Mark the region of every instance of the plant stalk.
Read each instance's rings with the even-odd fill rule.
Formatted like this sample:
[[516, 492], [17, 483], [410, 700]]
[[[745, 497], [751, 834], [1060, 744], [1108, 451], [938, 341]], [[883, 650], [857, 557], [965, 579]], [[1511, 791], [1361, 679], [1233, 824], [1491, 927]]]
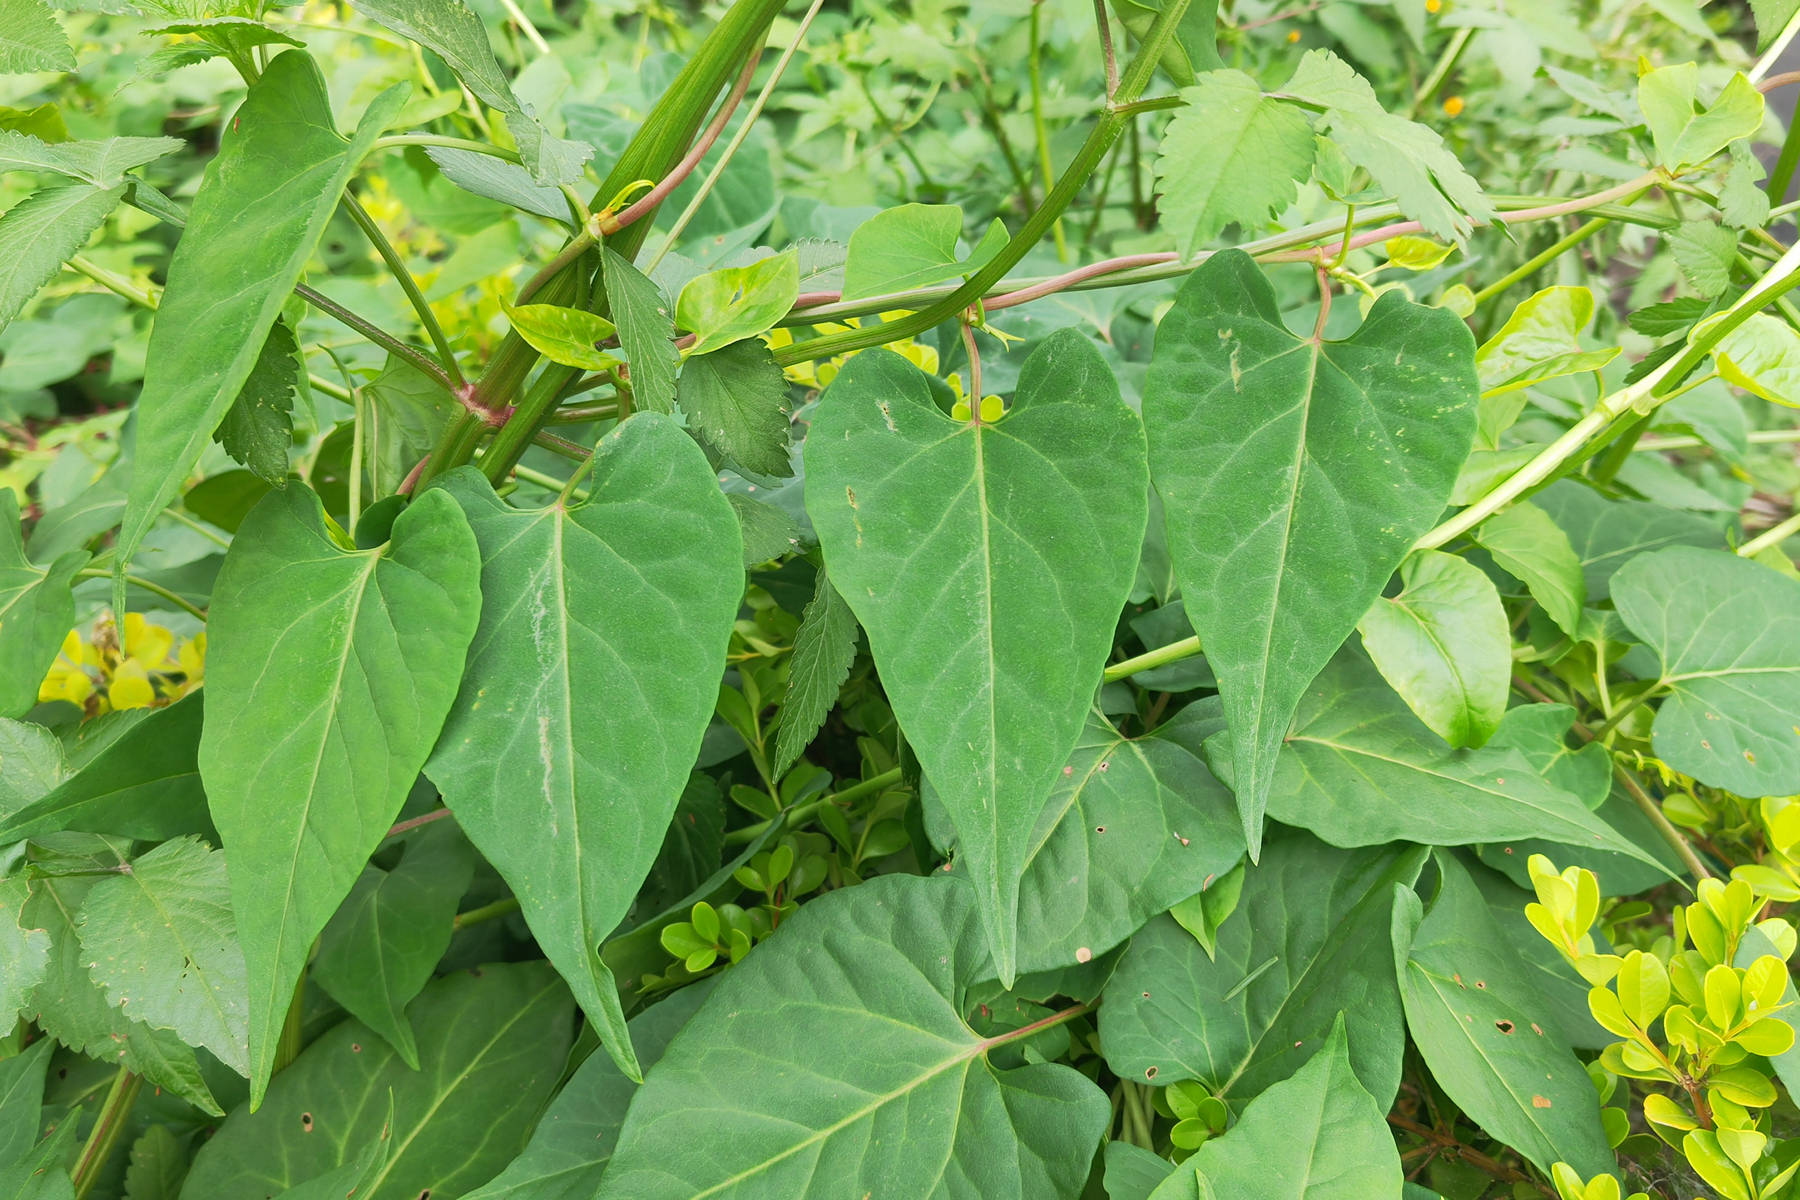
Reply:
[[141, 1077], [124, 1067], [120, 1067], [103, 1101], [87, 1140], [71, 1172], [75, 1200], [86, 1200], [97, 1182], [101, 1170], [117, 1145], [133, 1107], [142, 1082]]

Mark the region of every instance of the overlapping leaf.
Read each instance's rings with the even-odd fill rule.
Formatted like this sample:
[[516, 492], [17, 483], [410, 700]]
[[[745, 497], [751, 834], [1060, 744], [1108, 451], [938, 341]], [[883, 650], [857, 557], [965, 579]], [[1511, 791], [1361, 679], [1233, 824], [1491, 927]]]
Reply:
[[46, 567], [39, 567], [26, 556], [21, 533], [17, 493], [9, 487], [0, 487], [0, 718], [20, 717], [37, 703], [38, 690], [74, 620], [74, 605], [70, 590], [74, 574], [88, 561], [86, 550], [67, 550]]

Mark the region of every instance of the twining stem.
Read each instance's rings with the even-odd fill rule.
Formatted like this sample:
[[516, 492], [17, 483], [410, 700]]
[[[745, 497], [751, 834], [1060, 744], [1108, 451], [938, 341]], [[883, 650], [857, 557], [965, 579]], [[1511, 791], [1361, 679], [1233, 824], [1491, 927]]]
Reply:
[[[1744, 557], [1752, 557], [1766, 549], [1778, 546], [1787, 539], [1800, 533], [1800, 510], [1784, 520], [1751, 539], [1738, 548], [1737, 553]], [[1796, 431], [1796, 435], [1800, 437], [1800, 431]]]
[[[151, 593], [180, 608], [203, 622], [207, 620], [206, 612], [175, 592], [140, 576], [128, 574], [123, 577], [127, 584]], [[89, 568], [76, 572], [76, 578], [113, 578], [113, 571], [103, 568]]]
[[520, 909], [521, 903], [515, 896], [508, 896], [456, 915], [453, 921], [453, 930], [459, 930], [509, 914]]
[[1103, 677], [1104, 682], [1114, 682], [1156, 667], [1195, 656], [1202, 652], [1201, 640], [1196, 636], [1191, 636], [1109, 666], [1104, 670]]
[[97, 1115], [89, 1136], [70, 1174], [76, 1200], [85, 1200], [97, 1182], [101, 1171], [115, 1148], [126, 1125], [142, 1082], [139, 1076], [121, 1065]]
[[[1029, 33], [1028, 77], [1036, 151], [1042, 186], [1047, 195], [1054, 185], [1055, 177], [1044, 117], [1041, 76], [1041, 13], [1044, 0], [1032, 0], [1029, 15]], [[1052, 224], [1053, 238], [1059, 261], [1068, 262], [1068, 248], [1060, 215]], [[1113, 104], [1117, 88], [1116, 80], [1110, 80], [1107, 93], [1108, 104]]]
[[1682, 861], [1696, 881], [1712, 877], [1712, 873], [1678, 829], [1669, 821], [1659, 805], [1647, 792], [1632, 773], [1620, 763], [1615, 763], [1615, 775], [1628, 794]]
[[1474, 26], [1465, 26], [1456, 32], [1436, 63], [1433, 69], [1416, 91], [1404, 115], [1412, 117], [1440, 88], [1476, 30]]
[[421, 289], [402, 258], [369, 213], [347, 189], [341, 201], [345, 211], [363, 232], [403, 291], [436, 349], [445, 374], [453, 386], [462, 386], [464, 380], [453, 349]]
[[1530, 277], [1550, 262], [1594, 235], [1611, 222], [1607, 218], [1597, 217], [1586, 222], [1504, 276], [1474, 293], [1473, 301], [1477, 306], [1502, 293], [1515, 284]]

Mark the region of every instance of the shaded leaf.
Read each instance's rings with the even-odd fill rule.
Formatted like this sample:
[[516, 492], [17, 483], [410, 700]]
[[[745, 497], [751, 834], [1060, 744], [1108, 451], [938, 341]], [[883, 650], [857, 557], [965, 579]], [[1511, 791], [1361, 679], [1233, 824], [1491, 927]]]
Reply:
[[51, 950], [50, 934], [44, 929], [24, 925], [23, 908], [29, 896], [28, 884], [21, 874], [0, 880], [0, 1024], [11, 1023], [27, 1006], [32, 989], [44, 978]]
[[1565, 479], [1536, 494], [1532, 502], [1546, 511], [1567, 536], [1580, 561], [1589, 604], [1597, 604], [1610, 598], [1611, 576], [1635, 555], [1674, 545], [1722, 548], [1726, 539], [1720, 526], [1699, 516], [1640, 501], [1611, 501], [1584, 484]]
[[271, 328], [256, 361], [213, 436], [232, 458], [274, 487], [284, 486], [288, 475], [288, 454], [292, 444], [292, 412], [296, 398], [305, 398], [307, 385], [304, 362], [293, 334], [286, 323], [278, 320]]
[[713, 353], [688, 359], [681, 367], [677, 398], [700, 442], [735, 465], [756, 474], [785, 478], [793, 473], [789, 455], [789, 420], [786, 379], [767, 346], [759, 341], [745, 341]]
[[1543, 509], [1529, 502], [1516, 502], [1486, 520], [1475, 531], [1474, 538], [1499, 566], [1525, 584], [1534, 600], [1566, 634], [1575, 638], [1586, 599], [1586, 587], [1580, 562], [1569, 539]]
[[[38, 702], [39, 689], [74, 621], [74, 605], [71, 590], [74, 573], [85, 565], [90, 555], [83, 549], [66, 550], [47, 567], [38, 567], [27, 557], [22, 539], [17, 491], [0, 486], [0, 718], [21, 717]], [[0, 798], [11, 790], [0, 784]], [[0, 802], [0, 816], [6, 815], [4, 802]]]
[[774, 774], [785, 774], [822, 728], [855, 659], [858, 637], [856, 618], [832, 584], [826, 571], [818, 573], [814, 594], [804, 610], [794, 642], [775, 755]]
[[186, 1148], [165, 1125], [153, 1124], [132, 1145], [124, 1180], [124, 1200], [178, 1200], [181, 1185], [187, 1174], [188, 1156]]
[[40, 1037], [34, 1044], [0, 1062], [0, 1164], [12, 1164], [27, 1157], [39, 1139], [42, 1103], [46, 1073], [55, 1041]]

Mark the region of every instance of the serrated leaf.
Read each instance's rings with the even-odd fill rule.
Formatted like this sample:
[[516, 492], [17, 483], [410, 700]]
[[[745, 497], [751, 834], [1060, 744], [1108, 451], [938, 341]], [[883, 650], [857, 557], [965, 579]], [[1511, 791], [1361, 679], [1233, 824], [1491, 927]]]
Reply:
[[284, 321], [278, 321], [271, 328], [249, 374], [214, 434], [214, 439], [237, 461], [273, 487], [285, 486], [289, 468], [288, 455], [292, 445], [292, 412], [296, 398], [304, 396], [307, 385], [304, 361], [292, 331]]
[[794, 642], [775, 755], [774, 775], [783, 775], [820, 731], [854, 660], [858, 637], [856, 618], [832, 584], [826, 571], [819, 571], [813, 597], [804, 610]]
[[526, 342], [552, 362], [586, 370], [600, 371], [618, 364], [616, 358], [597, 349], [597, 343], [609, 339], [615, 331], [612, 323], [606, 319], [576, 308], [546, 304], [506, 305], [505, 312], [513, 328]]
[[1749, 0], [1757, 31], [1756, 47], [1759, 53], [1767, 49], [1774, 39], [1800, 9], [1800, 0]]
[[788, 313], [798, 295], [797, 254], [791, 250], [739, 267], [728, 267], [702, 274], [684, 284], [676, 303], [675, 320], [678, 326], [696, 336], [687, 353], [690, 361], [765, 332]]
[[956, 250], [963, 231], [963, 210], [957, 205], [910, 203], [882, 211], [865, 220], [852, 232], [844, 260], [842, 298], [849, 301], [922, 287], [971, 274], [986, 264], [1006, 243], [1003, 226], [995, 238], [996, 223], [966, 259]]
[[1734, 73], [1716, 100], [1705, 106], [1698, 102], [1698, 66], [1692, 62], [1651, 70], [1638, 78], [1637, 101], [1652, 135], [1658, 164], [1674, 172], [1701, 164], [1732, 142], [1755, 135], [1763, 124], [1765, 103], [1760, 91], [1741, 73]]
[[1359, 652], [1347, 647], [1308, 689], [1282, 751], [1270, 796], [1269, 816], [1309, 830], [1336, 846], [1376, 845], [1394, 839], [1438, 845], [1456, 845], [1537, 837], [1566, 844], [1613, 850], [1646, 861], [1654, 861], [1587, 810], [1578, 798], [1546, 782], [1516, 750], [1497, 748], [1451, 750], [1425, 728]]
[[180, 1187], [187, 1174], [188, 1156], [186, 1149], [166, 1125], [152, 1124], [132, 1145], [124, 1178], [124, 1200], [178, 1200]]
[[480, 17], [460, 0], [359, 0], [354, 7], [384, 27], [416, 42], [440, 57], [481, 102], [500, 111], [534, 183], [549, 186], [576, 181], [583, 176], [583, 165], [593, 152], [591, 146], [551, 136], [529, 107], [520, 101], [495, 58]]
[[93, 977], [111, 1003], [152, 1028], [171, 1030], [190, 1046], [204, 1047], [239, 1074], [248, 1072], [248, 994], [243, 953], [237, 942], [224, 856], [193, 837], [168, 841], [133, 860], [119, 876], [99, 880], [87, 893], [76, 922], [76, 932]]
[[1183, 90], [1184, 104], [1165, 129], [1155, 165], [1161, 215], [1175, 236], [1178, 252], [1186, 259], [1211, 242], [1229, 224], [1252, 230], [1294, 202], [1297, 182], [1305, 177], [1314, 161], [1314, 136], [1304, 114], [1284, 101], [1265, 95], [1254, 79], [1236, 70], [1216, 70], [1201, 76], [1196, 86]]
[[673, 343], [675, 332], [669, 306], [659, 286], [616, 252], [602, 246], [603, 284], [613, 321], [617, 324], [620, 346], [629, 361], [632, 398], [637, 408], [662, 414], [673, 411], [676, 394], [679, 357]]
[[54, 734], [43, 726], [7, 718], [0, 718], [0, 777], [0, 810], [15, 811], [33, 803], [56, 788], [67, 777], [68, 769], [62, 745]]
[[1383, 1108], [1367, 1091], [1351, 1068], [1343, 1015], [1303, 1068], [1254, 1099], [1234, 1126], [1222, 1136], [1210, 1140], [1151, 1196], [1156, 1200], [1205, 1194], [1177, 1185], [1190, 1170], [1218, 1197], [1264, 1195], [1303, 1200], [1401, 1200], [1402, 1164], [1386, 1122]]
[[1068, 329], [1052, 335], [1025, 361], [1012, 407], [1000, 422], [954, 421], [939, 411], [923, 373], [890, 351], [852, 357], [826, 391], [806, 441], [807, 506], [835, 585], [863, 625], [896, 716], [949, 813], [984, 904], [1003, 981], [1014, 974], [1018, 873], [1055, 778], [1080, 734], [1136, 567], [1148, 509], [1142, 426], [1124, 402], [1102, 357], [1081, 334]]
[[229, 124], [218, 154], [208, 165], [173, 260], [152, 331], [137, 414], [137, 437], [127, 510], [116, 552], [121, 563], [128, 560], [161, 510], [176, 494], [254, 367], [266, 339], [359, 161], [404, 101], [406, 87], [390, 88], [369, 105], [352, 141], [338, 135], [320, 69], [304, 51], [289, 50], [274, 57]]
[[1660, 685], [1670, 693], [1660, 703], [1653, 728], [1654, 753], [1669, 766], [1700, 781], [1751, 798], [1800, 792], [1800, 734], [1793, 715], [1800, 712], [1800, 582], [1733, 554], [1677, 546], [1632, 558], [1614, 580], [1613, 600], [1622, 619], [1661, 659]]
[[57, 778], [46, 794], [0, 819], [0, 844], [65, 830], [110, 834], [157, 841], [188, 834], [211, 835], [212, 829], [195, 759], [202, 725], [204, 690], [167, 707], [107, 713], [83, 726], [84, 739], [76, 745], [77, 760], [66, 778]]
[[1707, 314], [1711, 306], [1708, 301], [1697, 297], [1676, 297], [1669, 300], [1648, 305], [1629, 314], [1628, 323], [1634, 331], [1655, 337], [1686, 331]]
[[1281, 739], [1303, 691], [1374, 601], [1415, 540], [1440, 516], [1473, 437], [1477, 396], [1472, 337], [1449, 310], [1414, 305], [1392, 291], [1379, 299], [1359, 331], [1343, 342], [1319, 342], [1293, 335], [1282, 322], [1273, 289], [1248, 255], [1230, 250], [1209, 259], [1185, 284], [1159, 327], [1143, 403], [1155, 483], [1165, 506], [1168, 542], [1189, 615], [1218, 677], [1232, 731], [1235, 790], [1253, 859], [1259, 847], [1263, 811]]
[[386, 1161], [355, 1194], [358, 1200], [415, 1200], [426, 1194], [458, 1196], [492, 1176], [518, 1151], [537, 1112], [559, 1077], [571, 1039], [572, 1007], [567, 990], [546, 963], [489, 964], [441, 979], [426, 989], [410, 1010], [419, 1033], [420, 1071], [408, 1069], [394, 1050], [358, 1021], [344, 1021], [321, 1036], [276, 1077], [260, 1110], [236, 1109], [198, 1153], [182, 1193], [183, 1200], [242, 1200], [246, 1196], [274, 1195], [335, 1168], [376, 1140], [385, 1124], [393, 1127], [392, 1148]]
[[1150, 918], [1208, 886], [1241, 858], [1245, 847], [1231, 794], [1207, 769], [1188, 733], [1192, 720], [1185, 710], [1149, 736], [1129, 740], [1092, 712], [1033, 831], [1020, 884], [1021, 971], [1048, 970], [1103, 954], [1125, 941]]
[[428, 489], [394, 522], [392, 542], [370, 551], [347, 551], [331, 538], [318, 497], [298, 483], [265, 497], [240, 528], [218, 576], [210, 615], [207, 678], [209, 710], [198, 758], [211, 810], [232, 867], [232, 897], [249, 975], [251, 1097], [260, 1101], [293, 991], [316, 937], [350, 889], [402, 805], [451, 707], [480, 608], [478, 549], [462, 513], [447, 494]]
[[1287, 1078], [1312, 1056], [1341, 1011], [1350, 1015], [1353, 1061], [1364, 1086], [1385, 1104], [1398, 1089], [1403, 1039], [1400, 998], [1390, 969], [1389, 918], [1393, 885], [1411, 883], [1426, 858], [1422, 849], [1400, 845], [1352, 851], [1334, 850], [1302, 832], [1272, 832], [1263, 861], [1247, 870], [1238, 910], [1219, 928], [1212, 956], [1169, 916], [1155, 918], [1133, 938], [1107, 986], [1099, 1020], [1106, 1061], [1121, 1077], [1159, 1086], [1191, 1078], [1236, 1105]]
[[74, 70], [77, 64], [67, 38], [45, 0], [0, 0], [0, 73], [65, 72]]
[[440, 822], [414, 832], [405, 842], [401, 862], [388, 869], [368, 865], [321, 934], [308, 978], [350, 1014], [380, 1034], [412, 1069], [420, 1067], [413, 1029], [404, 1010], [430, 980], [452, 939], [457, 908], [472, 879], [475, 863], [460, 831], [448, 822]]
[[33, 988], [44, 978], [51, 949], [50, 934], [44, 929], [26, 927], [23, 922], [23, 908], [29, 896], [27, 883], [22, 874], [0, 879], [0, 1024], [11, 1022], [26, 1008]]
[[1680, 224], [1665, 236], [1670, 251], [1688, 282], [1704, 297], [1710, 299], [1718, 297], [1731, 285], [1731, 269], [1737, 252], [1738, 236], [1733, 230], [1708, 222], [1688, 221]]
[[1555, 1161], [1567, 1162], [1585, 1177], [1616, 1169], [1599, 1117], [1598, 1097], [1585, 1069], [1564, 1042], [1546, 1004], [1496, 923], [1466, 870], [1448, 855], [1439, 853], [1440, 889], [1428, 915], [1422, 916], [1418, 898], [1407, 891], [1398, 895], [1394, 912], [1396, 943], [1410, 942], [1410, 953], [1396, 952], [1408, 1027], [1437, 1083], [1472, 1120], [1546, 1172]]
[[787, 382], [768, 347], [759, 341], [740, 342], [715, 353], [689, 358], [682, 364], [677, 393], [679, 404], [702, 443], [735, 465], [756, 474], [775, 477], [791, 476]]
[[1527, 502], [1518, 502], [1495, 514], [1477, 528], [1473, 537], [1498, 565], [1525, 584], [1532, 597], [1567, 635], [1575, 638], [1587, 595], [1581, 564], [1568, 537], [1540, 506]]
[[103, 189], [80, 183], [66, 183], [46, 187], [15, 203], [0, 219], [0, 329], [9, 324], [70, 257], [78, 253], [119, 202], [127, 187], [122, 183]]
[[[964, 992], [993, 974], [976, 894], [958, 879], [889, 875], [833, 892], [803, 906], [771, 940], [729, 971], [651, 1071], [631, 1106], [596, 1200], [682, 1200], [781, 1196], [801, 1200], [830, 1200], [872, 1192], [962, 1200], [1003, 1195], [1069, 1200], [1079, 1195], [1109, 1113], [1103, 1093], [1079, 1073], [1057, 1063], [1004, 1068], [989, 1058], [989, 1041], [973, 1033], [958, 1015]], [[693, 1129], [730, 1128], [734, 1135], [709, 1141], [705, 1154], [693, 1154]], [[920, 1120], [924, 1113], [959, 1114], [958, 1120]]]
[[461, 505], [480, 545], [483, 620], [470, 651], [462, 688], [427, 769], [473, 843], [511, 885], [540, 946], [564, 976], [622, 1070], [637, 1075], [617, 987], [596, 949], [622, 919], [656, 855], [710, 720], [743, 582], [738, 526], [702, 454], [670, 419], [644, 412], [628, 419], [599, 442], [590, 498], [573, 508], [511, 509], [472, 470], [453, 475], [445, 489]]
[[571, 223], [570, 207], [563, 193], [557, 188], [538, 184], [524, 167], [486, 154], [446, 147], [427, 147], [425, 152], [446, 180], [471, 194], [502, 203], [526, 212], [567, 225]]
[[1765, 399], [1791, 407], [1800, 407], [1800, 336], [1783, 321], [1765, 314], [1755, 314], [1725, 335], [1712, 349], [1716, 370], [1727, 381]]
[[1430, 235], [1460, 241], [1479, 223], [1491, 218], [1494, 210], [1480, 188], [1433, 130], [1383, 110], [1372, 88], [1349, 65], [1326, 49], [1308, 50], [1290, 80], [1280, 89], [1282, 94], [1322, 108], [1321, 127], [1353, 163], [1367, 169], [1381, 188], [1393, 195], [1403, 213], [1419, 221]]
[[[38, 702], [39, 689], [75, 619], [71, 588], [75, 572], [85, 565], [89, 557], [85, 550], [68, 550], [47, 567], [39, 568], [26, 555], [22, 538], [17, 493], [8, 487], [0, 487], [0, 717], [11, 718], [23, 715]], [[0, 802], [0, 817], [10, 816], [7, 806]]]
[[1584, 351], [1577, 337], [1592, 321], [1595, 309], [1594, 293], [1586, 287], [1559, 286], [1542, 289], [1518, 304], [1501, 329], [1476, 350], [1476, 363], [1484, 396], [1508, 393], [1553, 378], [1599, 370], [1622, 351], [1616, 347]]
[[1511, 640], [1505, 612], [1493, 583], [1480, 569], [1458, 557], [1436, 550], [1415, 551], [1401, 566], [1401, 592], [1377, 599], [1358, 625], [1364, 648], [1382, 675], [1422, 721], [1453, 747], [1480, 746], [1489, 739], [1505, 711], [1511, 683]]

